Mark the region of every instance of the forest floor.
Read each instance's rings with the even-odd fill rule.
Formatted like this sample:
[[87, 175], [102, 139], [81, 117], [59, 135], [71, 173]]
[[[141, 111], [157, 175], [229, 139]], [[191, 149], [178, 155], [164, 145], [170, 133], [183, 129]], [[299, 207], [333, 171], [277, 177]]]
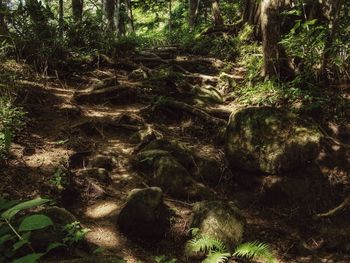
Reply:
[[[6, 165], [0, 172], [1, 179], [0, 192], [7, 193], [13, 198], [50, 197], [73, 213], [83, 225], [91, 230], [86, 237], [89, 242], [102, 248], [105, 254], [122, 256], [129, 262], [155, 262], [155, 256], [165, 255], [177, 258], [179, 262], [187, 262], [183, 252], [188, 236], [192, 203], [197, 200], [179, 200], [166, 196], [165, 201], [175, 212], [171, 230], [164, 240], [157, 244], [130, 241], [119, 232], [117, 225], [118, 214], [131, 190], [148, 186], [139, 174], [131, 167], [130, 159], [142, 140], [150, 136], [180, 141], [193, 151], [213, 157], [221, 164], [222, 171], [216, 184], [209, 184], [216, 200], [234, 200], [241, 209], [247, 221], [245, 240], [250, 241], [258, 240], [270, 244], [280, 262], [350, 262], [350, 231], [349, 210], [331, 219], [316, 221], [311, 216], [329, 210], [341, 202], [342, 198], [336, 187], [313, 186], [317, 193], [309, 198], [304, 196], [305, 191], [301, 190], [297, 199], [283, 201], [261, 197], [262, 177], [238, 171], [229, 171], [224, 159], [224, 149], [218, 132], [212, 129], [211, 121], [194, 112], [181, 108], [164, 107], [159, 110], [155, 105], [155, 97], [168, 96], [188, 105], [197, 107], [215, 119], [228, 120], [229, 113], [237, 107], [233, 99], [220, 100], [227, 95], [220, 91], [220, 98], [215, 93], [184, 93], [190, 84], [218, 86], [225, 63], [216, 59], [177, 54], [156, 50], [149, 50], [114, 61], [102, 56], [92, 63], [65, 71], [57, 71], [49, 76], [32, 76], [17, 83], [21, 86], [18, 100], [27, 112], [28, 122], [24, 133], [20, 134], [11, 148], [11, 155]], [[77, 199], [62, 188], [72, 174], [88, 165], [88, 160], [98, 155], [112, 157], [114, 165], [110, 174], [111, 182], [98, 189], [85, 189]], [[335, 183], [349, 187], [349, 147], [330, 142], [328, 148], [335, 151], [326, 163], [319, 161], [317, 167], [299, 171], [306, 177], [320, 177], [320, 185]], [[224, 73], [238, 82], [244, 78], [244, 69], [232, 67]], [[93, 94], [82, 98], [78, 96], [96, 90], [115, 86], [119, 87], [105, 96]], [[294, 192], [303, 187], [303, 181], [293, 181], [290, 186]], [[143, 130], [148, 134], [145, 138], [136, 138]], [[87, 255], [82, 249], [76, 253], [82, 256]], [[315, 197], [314, 203], [308, 201]], [[326, 192], [322, 189], [333, 189]]]

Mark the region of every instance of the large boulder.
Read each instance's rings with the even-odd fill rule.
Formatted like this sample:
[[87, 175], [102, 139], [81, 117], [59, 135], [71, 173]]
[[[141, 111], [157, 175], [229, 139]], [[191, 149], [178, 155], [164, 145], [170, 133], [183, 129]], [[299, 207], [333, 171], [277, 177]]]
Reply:
[[210, 201], [203, 201], [194, 204], [192, 214], [192, 220], [191, 227], [199, 230], [199, 235], [214, 238], [223, 242], [227, 247], [231, 249], [237, 245], [242, 241], [244, 230], [245, 221], [239, 210], [232, 202]]
[[317, 128], [303, 122], [295, 116], [291, 114], [272, 107], [250, 107], [236, 111], [232, 114], [227, 128], [226, 147], [226, 155], [229, 162], [232, 167], [237, 167], [244, 170], [256, 172], [263, 172], [272, 174], [276, 174], [302, 167], [315, 160], [319, 153], [321, 135]]
[[125, 205], [120, 212], [118, 219], [118, 224], [121, 231], [130, 238], [138, 238], [155, 241], [160, 240], [165, 234], [170, 225], [170, 211], [163, 202], [163, 193], [161, 189], [157, 187], [151, 187], [143, 189], [136, 189], [132, 190]]

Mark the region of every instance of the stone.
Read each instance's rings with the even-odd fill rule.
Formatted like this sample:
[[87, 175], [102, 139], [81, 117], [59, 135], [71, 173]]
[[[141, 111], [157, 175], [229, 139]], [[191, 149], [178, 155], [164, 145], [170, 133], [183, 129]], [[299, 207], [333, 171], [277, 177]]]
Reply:
[[152, 141], [143, 148], [142, 151], [155, 150], [161, 150], [169, 152], [172, 156], [173, 156], [187, 169], [193, 166], [193, 159], [191, 151], [183, 144], [176, 141], [174, 140], [158, 139]]
[[109, 156], [99, 155], [95, 155], [90, 161], [90, 163], [91, 167], [102, 168], [107, 169], [105, 170], [110, 171], [113, 169], [114, 165], [113, 157]]
[[212, 238], [217, 239], [221, 241], [230, 249], [231, 249], [238, 245], [242, 240], [244, 231], [245, 221], [239, 210], [232, 202], [210, 201], [202, 201], [194, 204], [192, 211], [192, 219], [191, 228], [196, 228], [199, 230], [198, 234]]
[[85, 169], [81, 169], [77, 171], [76, 171], [75, 175], [81, 179], [88, 178], [90, 178], [96, 180], [96, 181], [104, 184], [108, 184], [112, 181], [111, 180], [109, 173], [106, 169], [102, 168], [87, 168]]
[[122, 232], [129, 237], [134, 238], [139, 238], [154, 241], [158, 241], [162, 239], [170, 225], [170, 213], [163, 201], [163, 193], [161, 189], [157, 187], [151, 187], [143, 189], [135, 189], [131, 191], [127, 200], [118, 217], [118, 224], [121, 231]]
[[30, 239], [31, 245], [37, 252], [41, 252], [46, 251], [48, 245], [57, 242], [61, 243], [66, 234], [64, 231], [64, 226], [72, 223], [77, 221], [76, 217], [67, 210], [63, 208], [57, 207], [50, 207], [42, 209], [37, 214], [43, 214], [49, 217], [53, 222], [55, 224], [44, 229], [36, 230], [31, 232]]
[[250, 107], [236, 111], [231, 115], [226, 134], [226, 156], [231, 166], [248, 171], [255, 172], [260, 172], [272, 174], [277, 174], [302, 167], [314, 161], [319, 153], [320, 147], [321, 135], [317, 128], [303, 122], [295, 116], [291, 114], [272, 107]]
[[152, 180], [152, 184], [161, 187], [163, 191], [177, 197], [182, 197], [186, 196], [188, 192], [188, 188], [194, 183], [193, 180], [188, 172], [174, 157], [170, 156], [165, 156], [158, 159], [155, 164], [154, 176]]

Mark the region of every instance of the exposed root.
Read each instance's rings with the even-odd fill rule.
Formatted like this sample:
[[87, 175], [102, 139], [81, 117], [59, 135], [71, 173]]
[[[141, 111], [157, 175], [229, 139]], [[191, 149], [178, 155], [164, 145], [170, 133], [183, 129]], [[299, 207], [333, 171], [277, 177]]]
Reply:
[[227, 124], [225, 120], [218, 118], [212, 116], [206, 112], [198, 108], [191, 106], [190, 105], [183, 102], [177, 101], [170, 99], [159, 99], [156, 103], [156, 107], [165, 107], [183, 111], [190, 113], [206, 121], [215, 125], [222, 126], [226, 125]]
[[337, 214], [349, 206], [350, 206], [350, 196], [344, 199], [344, 200], [341, 204], [325, 213], [320, 213], [315, 215], [315, 219], [323, 218], [327, 218], [333, 216]]

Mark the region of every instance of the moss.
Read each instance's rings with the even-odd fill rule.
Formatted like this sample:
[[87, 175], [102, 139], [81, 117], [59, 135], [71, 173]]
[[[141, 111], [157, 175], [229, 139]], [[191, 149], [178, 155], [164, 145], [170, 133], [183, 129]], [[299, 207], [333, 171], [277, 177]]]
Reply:
[[306, 164], [315, 159], [318, 153], [321, 135], [316, 128], [301, 121], [291, 114], [269, 107], [251, 107], [239, 111], [232, 115], [228, 130], [226, 148], [231, 164], [250, 171], [260, 171], [268, 173], [277, 173], [295, 168]]

